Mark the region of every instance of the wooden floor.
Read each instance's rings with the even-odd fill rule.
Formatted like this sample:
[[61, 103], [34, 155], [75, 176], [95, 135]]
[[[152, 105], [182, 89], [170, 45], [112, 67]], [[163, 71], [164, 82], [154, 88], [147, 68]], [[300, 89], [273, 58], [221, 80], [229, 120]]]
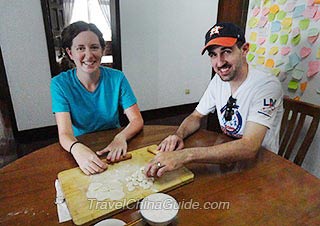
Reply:
[[[1, 151], [0, 162], [0, 168], [4, 166], [17, 159], [18, 157], [17, 153], [20, 153], [22, 156], [41, 148], [56, 142], [58, 142], [58, 138], [52, 138], [50, 139], [37, 141], [23, 144], [17, 144], [13, 141], [11, 141], [2, 145], [0, 144]], [[147, 121], [145, 121], [145, 125], [180, 125], [180, 124], [189, 113], [185, 114], [182, 114], [170, 117], [163, 118], [159, 119], [155, 119]], [[206, 128], [207, 123], [205, 118], [201, 123], [201, 128]]]

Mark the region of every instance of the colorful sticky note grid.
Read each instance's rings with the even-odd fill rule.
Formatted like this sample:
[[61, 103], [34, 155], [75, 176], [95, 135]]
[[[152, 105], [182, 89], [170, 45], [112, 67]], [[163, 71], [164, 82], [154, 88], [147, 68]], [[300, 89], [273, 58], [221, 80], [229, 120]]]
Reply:
[[257, 63], [258, 64], [263, 65], [265, 61], [265, 57], [263, 56], [258, 56]]
[[293, 16], [292, 14], [293, 18], [296, 18], [302, 16], [302, 14], [305, 10], [305, 5], [303, 4], [304, 5], [299, 5], [295, 7], [293, 11]]
[[247, 56], [248, 61], [251, 62], [252, 62], [255, 57], [255, 55], [251, 53], [250, 52]]
[[291, 47], [285, 47], [281, 48], [280, 54], [284, 56], [285, 56], [290, 53], [291, 49]]
[[310, 21], [310, 19], [306, 18], [299, 21], [299, 26], [301, 30], [305, 30], [309, 27]]
[[257, 45], [254, 43], [250, 43], [249, 50], [251, 52], [255, 52], [257, 48]]
[[278, 53], [279, 49], [277, 46], [273, 46], [273, 48], [272, 46], [269, 52], [270, 55], [276, 55]]
[[251, 32], [250, 37], [249, 39], [251, 40], [249, 41], [256, 42], [257, 38], [257, 33], [255, 32]]
[[300, 56], [301, 58], [305, 58], [309, 56], [312, 50], [310, 49], [312, 48], [302, 47], [300, 50]]
[[291, 80], [288, 84], [288, 89], [296, 91], [297, 90], [299, 86], [299, 82], [294, 80]]
[[300, 43], [301, 37], [300, 33], [298, 36], [297, 34], [297, 36], [292, 38], [291, 43], [295, 46], [296, 46]]
[[282, 45], [286, 45], [288, 41], [288, 34], [283, 34], [285, 35], [281, 35], [280, 38], [280, 44]]
[[266, 48], [264, 47], [259, 47], [257, 51], [255, 52], [260, 55], [264, 55], [265, 53]]
[[298, 81], [299, 81], [303, 78], [304, 72], [304, 71], [296, 69], [294, 69], [292, 73], [292, 78]]
[[277, 4], [275, 4], [271, 6], [270, 9], [270, 13], [275, 14], [277, 14], [280, 8]]
[[282, 11], [279, 11], [276, 17], [277, 20], [283, 20], [286, 16], [287, 13], [285, 11], [281, 10]]
[[274, 60], [272, 59], [267, 59], [265, 63], [265, 66], [269, 68], [273, 68], [275, 63], [274, 64]]

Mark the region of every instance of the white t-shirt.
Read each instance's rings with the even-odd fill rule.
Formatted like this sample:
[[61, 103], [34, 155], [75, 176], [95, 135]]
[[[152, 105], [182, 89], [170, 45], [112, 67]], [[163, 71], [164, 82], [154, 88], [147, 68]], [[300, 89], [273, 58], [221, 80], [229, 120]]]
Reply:
[[212, 79], [200, 101], [196, 108], [199, 113], [203, 115], [207, 115], [217, 109], [218, 116], [221, 128], [224, 133], [235, 138], [242, 138], [247, 121], [251, 121], [268, 127], [262, 146], [276, 153], [278, 152], [279, 146], [279, 135], [281, 120], [283, 112], [283, 107], [282, 103], [283, 93], [281, 85], [278, 79], [274, 76], [265, 73], [249, 66], [249, 71], [246, 79], [232, 96], [236, 99], [236, 105], [234, 109], [234, 113], [230, 121], [226, 121], [224, 117], [227, 102], [231, 94], [231, 88], [229, 82], [225, 82], [220, 79], [219, 75], [217, 75]]

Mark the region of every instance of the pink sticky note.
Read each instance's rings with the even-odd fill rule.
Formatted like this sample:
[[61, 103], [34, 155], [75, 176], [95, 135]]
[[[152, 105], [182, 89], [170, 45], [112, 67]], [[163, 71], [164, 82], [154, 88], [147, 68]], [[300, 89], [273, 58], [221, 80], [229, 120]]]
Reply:
[[294, 2], [292, 3], [288, 3], [286, 7], [286, 11], [288, 12], [292, 12], [294, 10], [295, 6], [296, 3]]
[[290, 54], [291, 48], [289, 47], [283, 47], [282, 49], [281, 47], [280, 54], [284, 56], [288, 54], [289, 52]]
[[307, 6], [312, 6], [314, 4], [314, 0], [307, 0]]
[[264, 16], [261, 16], [259, 21], [258, 25], [260, 28], [264, 27], [267, 23], [268, 22], [268, 18]]
[[257, 17], [256, 16], [260, 13], [260, 7], [255, 7], [252, 12], [253, 16]]
[[311, 51], [311, 49], [306, 47], [302, 47], [304, 48], [301, 48], [300, 52], [300, 56], [301, 58], [305, 58], [310, 55]]
[[303, 13], [303, 16], [307, 18], [311, 18], [310, 19], [314, 18], [315, 14], [317, 13], [318, 7], [316, 6], [311, 6], [307, 7]]
[[309, 36], [308, 38], [308, 42], [311, 44], [313, 44], [317, 39], [319, 35], [319, 34], [315, 36]]
[[261, 45], [264, 43], [265, 43], [266, 39], [265, 37], [260, 37], [258, 40], [258, 44]]
[[296, 28], [294, 28], [292, 32], [292, 36], [295, 37], [300, 34], [300, 30], [297, 26]]
[[318, 73], [320, 69], [320, 61], [310, 61], [308, 65], [309, 66], [307, 74], [307, 77], [310, 77], [308, 78], [312, 77]]
[[318, 21], [320, 18], [320, 10], [318, 10], [315, 15], [313, 19], [316, 21]]
[[267, 7], [263, 8], [262, 13], [262, 15], [266, 16], [267, 15], [268, 15], [270, 10], [268, 9], [270, 8], [265, 8]]

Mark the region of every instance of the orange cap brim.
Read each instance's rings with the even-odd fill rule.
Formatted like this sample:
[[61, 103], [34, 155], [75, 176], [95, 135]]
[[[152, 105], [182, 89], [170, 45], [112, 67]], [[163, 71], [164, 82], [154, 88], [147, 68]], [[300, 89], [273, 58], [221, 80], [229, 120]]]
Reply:
[[202, 54], [201, 52], [202, 56], [206, 50], [209, 46], [218, 45], [218, 46], [231, 47], [236, 44], [237, 40], [237, 38], [231, 37], [220, 37], [213, 39], [208, 42], [202, 50]]

